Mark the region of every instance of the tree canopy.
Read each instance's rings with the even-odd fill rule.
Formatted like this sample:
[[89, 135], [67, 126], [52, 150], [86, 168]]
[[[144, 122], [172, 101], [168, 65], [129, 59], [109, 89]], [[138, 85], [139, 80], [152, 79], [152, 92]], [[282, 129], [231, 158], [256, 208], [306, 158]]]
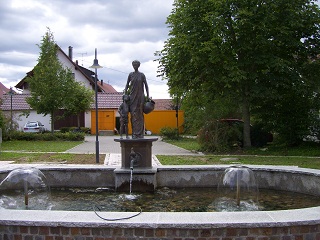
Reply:
[[[300, 119], [296, 124], [302, 119], [306, 119], [299, 131], [306, 128], [319, 109], [319, 79], [319, 34], [320, 12], [314, 1], [306, 0], [274, 0], [270, 1], [256, 0], [175, 0], [173, 10], [167, 19], [170, 30], [169, 36], [164, 47], [158, 54], [160, 76], [167, 78], [171, 94], [193, 99], [198, 98], [191, 104], [198, 104], [198, 109], [205, 113], [206, 118], [217, 116], [217, 111], [212, 109], [215, 102], [221, 108], [223, 101], [229, 109], [240, 109], [241, 116], [244, 121], [244, 127], [243, 134], [245, 147], [251, 146], [250, 137], [250, 125], [252, 118], [261, 119], [273, 130], [285, 135], [285, 125], [298, 115]], [[230, 114], [226, 109], [222, 109], [224, 114]], [[301, 105], [306, 107], [302, 111]]]
[[54, 131], [54, 123], [56, 118], [55, 111], [60, 109], [64, 109], [68, 112], [76, 114], [89, 108], [90, 104], [93, 100], [92, 95], [80, 84], [75, 81], [72, 72], [69, 68], [63, 66], [58, 57], [58, 46], [54, 40], [55, 39], [49, 28], [43, 37], [40, 46], [39, 44], [40, 53], [37, 64], [33, 70], [33, 75], [27, 78], [26, 80], [29, 84], [31, 95], [27, 100], [30, 106], [37, 111], [38, 114], [51, 115], [51, 130]]

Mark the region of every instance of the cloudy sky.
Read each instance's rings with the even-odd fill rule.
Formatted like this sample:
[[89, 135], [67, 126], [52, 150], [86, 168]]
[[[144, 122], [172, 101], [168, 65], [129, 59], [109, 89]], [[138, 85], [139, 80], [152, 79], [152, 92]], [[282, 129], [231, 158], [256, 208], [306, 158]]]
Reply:
[[53, 0], [49, 1], [41, 0], [13, 0], [0, 2], [0, 81], [7, 87], [13, 87], [36, 65], [40, 50], [37, 44], [41, 43], [42, 37], [49, 27], [54, 36], [55, 40], [65, 53], [68, 54], [68, 47], [73, 46], [73, 60], [78, 60], [79, 64], [87, 68], [92, 65], [94, 57], [94, 51], [97, 47], [99, 65], [104, 67], [98, 70], [98, 76], [119, 91], [124, 89], [128, 73], [132, 71], [131, 61], [136, 59], [141, 62], [140, 71], [146, 75], [150, 91], [150, 95], [154, 98], [169, 98], [166, 82], [156, 76], [158, 63], [153, 61], [155, 58], [154, 53], [163, 48], [164, 41], [168, 38], [168, 28], [165, 22], [172, 9], [173, 0]]

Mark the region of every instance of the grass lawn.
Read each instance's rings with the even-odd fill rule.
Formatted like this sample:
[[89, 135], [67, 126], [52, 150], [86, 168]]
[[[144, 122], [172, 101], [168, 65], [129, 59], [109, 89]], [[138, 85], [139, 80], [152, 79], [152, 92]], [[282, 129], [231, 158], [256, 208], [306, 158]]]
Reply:
[[[316, 157], [320, 157], [320, 144], [312, 142], [306, 142], [301, 145], [296, 147], [287, 147], [283, 145], [270, 144], [265, 147], [261, 148], [252, 148], [245, 150], [241, 150], [237, 149], [234, 151], [225, 154], [231, 154], [252, 155], [275, 156], [303, 156]], [[200, 151], [200, 146], [195, 138], [183, 138], [179, 140], [165, 140], [169, 143], [183, 148], [192, 151]]]
[[[61, 153], [76, 146], [82, 143], [78, 141], [6, 141], [1, 143], [0, 161], [13, 161], [16, 163], [39, 163], [43, 162], [56, 163], [81, 164], [95, 164], [96, 161], [95, 154], [77, 154]], [[105, 154], [102, 154], [99, 156], [100, 164], [104, 163]]]
[[[258, 156], [236, 155], [229, 156], [215, 155], [191, 156], [178, 156], [156, 155], [162, 165], [217, 165], [226, 164], [228, 165], [238, 163], [236, 164], [251, 165], [277, 165], [296, 166], [306, 168], [320, 169], [320, 157], [308, 157], [278, 156]], [[231, 160], [222, 160], [227, 158]]]
[[82, 143], [83, 142], [75, 141], [3, 141], [1, 145], [1, 150], [4, 151], [18, 151], [37, 152], [63, 152], [78, 145]]
[[[287, 148], [286, 146], [271, 144], [263, 148], [252, 148], [245, 150], [238, 150], [224, 154], [212, 154], [208, 153], [201, 156], [179, 156], [157, 155], [157, 157], [163, 165], [202, 165], [231, 164], [235, 163], [257, 165], [279, 165], [296, 166], [306, 168], [320, 169], [320, 144], [308, 142], [310, 143], [304, 143], [300, 146]], [[165, 140], [169, 143], [193, 151], [200, 151], [200, 146], [194, 138], [183, 138], [180, 140]], [[232, 158], [226, 162], [225, 158]]]
[[[26, 152], [28, 153], [18, 152], [0, 152], [0, 161], [13, 161], [18, 164], [39, 163], [53, 163], [62, 164], [60, 163], [67, 164], [96, 164], [96, 159], [95, 154], [80, 154], [58, 153], [34, 153]], [[99, 159], [99, 164], [104, 164], [105, 154], [100, 154]]]
[[[252, 148], [248, 150], [239, 150], [224, 154], [207, 154], [195, 156], [177, 156], [157, 155], [162, 165], [195, 165], [228, 164], [238, 163], [242, 164], [265, 165], [286, 165], [303, 167], [308, 168], [320, 169], [320, 144], [306, 143], [298, 147], [290, 148], [278, 145], [269, 145], [264, 148]], [[63, 152], [82, 143], [78, 141], [9, 141], [1, 143], [0, 156], [0, 161], [15, 161], [15, 163], [33, 163], [44, 162], [57, 163], [80, 164], [95, 164], [95, 154], [71, 154]], [[199, 151], [200, 147], [196, 140], [192, 138], [184, 138], [177, 141], [168, 140], [165, 142], [193, 151]], [[102, 164], [106, 155], [100, 154], [100, 164]], [[233, 158], [230, 160], [220, 160], [224, 158]]]

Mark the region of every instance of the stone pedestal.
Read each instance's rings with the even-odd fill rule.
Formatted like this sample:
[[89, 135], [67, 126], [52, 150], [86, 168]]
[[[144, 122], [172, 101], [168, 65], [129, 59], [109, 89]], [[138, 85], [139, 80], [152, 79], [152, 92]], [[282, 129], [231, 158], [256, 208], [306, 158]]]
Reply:
[[145, 138], [141, 139], [114, 139], [115, 142], [120, 142], [121, 150], [121, 167], [114, 170], [115, 178], [115, 189], [118, 191], [130, 191], [130, 185], [131, 169], [132, 171], [132, 192], [147, 192], [154, 191], [156, 187], [156, 176], [157, 168], [152, 167], [152, 143], [158, 140], [158, 138]]
[[152, 143], [158, 140], [158, 138], [145, 138], [141, 139], [114, 139], [115, 142], [120, 142], [121, 150], [121, 168], [128, 169], [130, 169], [131, 159], [130, 155], [133, 151], [136, 155], [136, 160], [134, 163], [133, 167], [136, 168], [152, 168]]

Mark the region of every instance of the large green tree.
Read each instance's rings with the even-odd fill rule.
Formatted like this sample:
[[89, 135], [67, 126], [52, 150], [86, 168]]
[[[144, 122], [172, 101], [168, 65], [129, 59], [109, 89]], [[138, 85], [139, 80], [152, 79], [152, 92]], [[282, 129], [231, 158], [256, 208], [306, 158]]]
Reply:
[[[250, 133], [250, 122], [253, 109], [263, 111], [268, 109], [261, 109], [267, 105], [270, 111], [277, 111], [281, 109], [269, 107], [265, 100], [282, 105], [286, 102], [280, 97], [283, 93], [290, 94], [292, 89], [295, 96], [307, 95], [314, 96], [315, 86], [319, 85], [319, 81], [315, 81], [317, 56], [319, 52], [319, 28], [320, 12], [314, 1], [304, 0], [194, 0], [175, 0], [173, 11], [166, 20], [170, 28], [169, 38], [165, 43], [163, 50], [159, 52], [159, 72], [168, 80], [168, 84], [172, 94], [176, 91], [182, 92], [187, 96], [198, 95], [199, 110], [210, 108], [210, 104], [216, 99], [226, 98], [233, 100], [232, 108], [236, 103], [240, 106], [244, 123], [243, 138], [245, 147], [251, 146]], [[294, 105], [298, 101], [290, 103]]]
[[36, 110], [38, 114], [42, 114], [46, 115], [50, 114], [51, 118], [51, 131], [54, 132], [54, 124], [57, 117], [54, 113], [60, 109], [64, 109], [68, 112], [74, 113], [76, 114], [89, 108], [92, 100], [92, 95], [79, 84], [75, 82], [74, 77], [71, 70], [63, 66], [58, 57], [58, 46], [54, 40], [53, 34], [49, 28], [43, 37], [40, 46], [39, 44], [40, 54], [37, 65], [33, 68], [33, 75], [27, 78], [26, 80], [29, 84], [31, 95], [27, 100], [31, 107]]

